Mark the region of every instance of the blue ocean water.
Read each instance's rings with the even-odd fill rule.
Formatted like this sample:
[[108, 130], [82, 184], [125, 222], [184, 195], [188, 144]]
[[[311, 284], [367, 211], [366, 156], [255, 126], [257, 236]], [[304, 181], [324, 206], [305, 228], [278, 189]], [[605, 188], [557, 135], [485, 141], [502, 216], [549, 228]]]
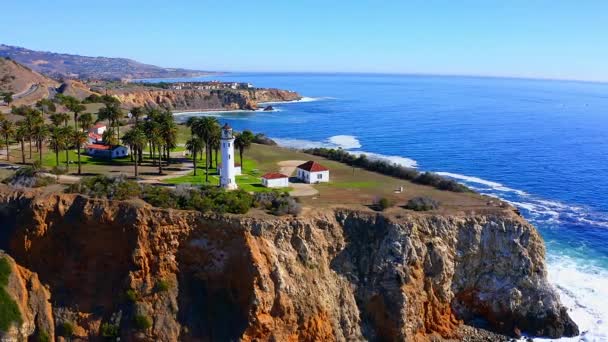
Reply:
[[584, 333], [584, 340], [608, 340], [608, 84], [562, 81], [466, 77], [396, 75], [312, 74], [249, 74], [226, 74], [214, 79], [251, 82], [260, 87], [273, 87], [294, 90], [307, 97], [301, 102], [274, 104], [275, 112], [249, 112], [186, 114], [177, 116], [181, 121], [192, 115], [217, 115], [237, 129], [250, 129], [256, 132], [264, 132], [285, 146], [338, 146], [351, 150], [381, 155], [398, 162], [452, 177], [484, 193], [500, 197], [519, 207], [526, 218], [537, 226], [546, 242], [549, 277]]

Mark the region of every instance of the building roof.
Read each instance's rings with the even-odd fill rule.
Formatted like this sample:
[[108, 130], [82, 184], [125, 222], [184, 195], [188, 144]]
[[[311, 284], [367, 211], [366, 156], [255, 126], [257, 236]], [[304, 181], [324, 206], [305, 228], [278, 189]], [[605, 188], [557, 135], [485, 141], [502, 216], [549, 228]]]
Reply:
[[107, 127], [107, 125], [103, 123], [96, 123], [96, 124], [91, 127], [94, 128], [98, 128]]
[[86, 149], [103, 150], [110, 150], [112, 147], [110, 145], [94, 144], [88, 144], [90, 145], [86, 145]]
[[102, 135], [94, 133], [95, 132], [91, 132], [87, 134], [89, 135], [88, 136], [93, 139], [98, 140], [102, 140]]
[[288, 178], [288, 176], [281, 173], [275, 172], [271, 172], [263, 175], [261, 178], [268, 179], [275, 179]]
[[306, 170], [304, 171], [313, 172], [328, 171], [330, 170], [326, 167], [314, 161], [309, 161], [307, 162], [302, 164], [296, 167], [299, 169]]
[[86, 149], [101, 150], [113, 150], [117, 148], [123, 147], [125, 146], [117, 145], [113, 146], [100, 144], [90, 144], [85, 146]]

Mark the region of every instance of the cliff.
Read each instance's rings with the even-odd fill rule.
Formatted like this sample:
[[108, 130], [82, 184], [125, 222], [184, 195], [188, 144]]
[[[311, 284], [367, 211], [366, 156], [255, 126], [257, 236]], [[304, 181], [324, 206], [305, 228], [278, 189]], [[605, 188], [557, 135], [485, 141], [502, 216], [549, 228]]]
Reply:
[[[349, 209], [312, 209], [302, 217], [274, 217], [255, 211], [245, 216], [202, 214], [195, 212], [157, 209], [138, 201], [122, 202], [90, 199], [78, 195], [0, 192], [0, 245], [21, 265], [34, 272], [51, 290], [53, 315], [44, 322], [72, 323], [75, 337], [94, 340], [112, 328], [126, 341], [211, 341], [220, 340], [267, 341], [364, 340], [415, 341], [461, 339], [461, 323], [483, 322], [493, 330], [510, 335], [523, 333], [552, 337], [578, 335], [578, 330], [547, 281], [543, 243], [535, 228], [507, 209], [491, 215], [441, 215], [413, 213], [385, 214]], [[46, 324], [35, 322], [39, 330]]]
[[302, 99], [296, 92], [276, 89], [226, 90], [169, 90], [147, 87], [129, 87], [131, 88], [110, 91], [111, 94], [115, 96], [126, 106], [163, 106], [175, 110], [254, 110], [258, 108], [258, 103], [274, 101], [290, 101]]

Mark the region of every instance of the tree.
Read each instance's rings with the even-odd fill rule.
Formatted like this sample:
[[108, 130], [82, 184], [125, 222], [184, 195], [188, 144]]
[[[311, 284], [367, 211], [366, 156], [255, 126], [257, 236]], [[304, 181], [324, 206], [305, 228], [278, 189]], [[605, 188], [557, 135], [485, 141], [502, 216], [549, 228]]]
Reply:
[[13, 93], [12, 92], [8, 92], [4, 94], [3, 95], [3, 100], [7, 105], [8, 107], [14, 101], [13, 97]]
[[42, 154], [44, 142], [49, 134], [49, 130], [46, 124], [44, 124], [44, 120], [40, 116], [35, 122], [31, 130], [39, 153], [39, 162], [42, 163]]
[[75, 129], [72, 133], [72, 141], [75, 146], [76, 146], [77, 150], [77, 155], [78, 175], [81, 175], [81, 147], [87, 143], [88, 141], [88, 136], [85, 132], [76, 130]]
[[36, 102], [35, 107], [40, 110], [43, 114], [48, 114], [53, 113], [56, 111], [56, 107], [54, 102], [52, 100], [44, 98]]
[[86, 110], [86, 106], [83, 105], [77, 98], [70, 96], [64, 96], [62, 99], [62, 104], [69, 110], [73, 112], [74, 128], [76, 131], [78, 128], [77, 126], [78, 122], [78, 117], [80, 113]]
[[[122, 139], [124, 144], [131, 146], [132, 154], [134, 150], [135, 154], [143, 148], [147, 142], [147, 138], [145, 134], [141, 128], [137, 126], [134, 127], [124, 135]], [[139, 175], [138, 170], [138, 165], [139, 161], [137, 157], [133, 158], [134, 164], [134, 175], [136, 179]]]
[[205, 181], [208, 182], [208, 174], [209, 164], [211, 157], [211, 142], [214, 136], [216, 136], [217, 132], [220, 132], [220, 128], [219, 123], [216, 118], [212, 117], [202, 117], [199, 122], [195, 122], [195, 126], [193, 128], [198, 136], [205, 141], [205, 144], [207, 148], [207, 157], [205, 163], [206, 174], [205, 177]]
[[84, 131], [88, 131], [91, 127], [93, 124], [93, 118], [91, 113], [84, 113], [78, 117], [79, 124], [80, 128]]
[[98, 120], [102, 121], [107, 119], [109, 128], [116, 127], [117, 139], [121, 138], [120, 137], [120, 124], [119, 120], [123, 117], [122, 109], [121, 111], [119, 104], [115, 103], [106, 103], [105, 107], [101, 108], [98, 113]]
[[56, 166], [59, 167], [59, 152], [64, 149], [65, 144], [66, 146], [64, 131], [61, 127], [56, 126], [51, 129], [49, 145], [51, 149], [55, 152], [56, 162]]
[[244, 131], [236, 135], [234, 145], [235, 143], [235, 148], [236, 146], [239, 151], [240, 160], [241, 166], [243, 171], [244, 170], [243, 163], [243, 156], [244, 150], [249, 148], [251, 145], [255, 137], [253, 133], [252, 132], [248, 130], [244, 130]]
[[10, 137], [12, 137], [15, 133], [14, 123], [6, 119], [2, 119], [2, 121], [0, 121], [0, 133], [3, 136], [6, 147], [6, 160], [8, 161], [10, 160], [9, 141]]
[[66, 126], [62, 128], [62, 130], [64, 145], [66, 160], [66, 172], [69, 172], [69, 151], [71, 146], [72, 146], [74, 134], [75, 130], [70, 126]]
[[27, 137], [28, 132], [28, 128], [26, 123], [25, 120], [20, 120], [22, 121], [17, 122], [17, 126], [15, 134], [15, 138], [20, 142], [21, 148], [22, 164], [25, 164], [25, 148], [24, 146], [26, 137]]
[[130, 111], [132, 118], [134, 118], [135, 122], [135, 124], [136, 126], [139, 122], [140, 117], [142, 117], [144, 113], [143, 108], [141, 107], [132, 107]]
[[186, 149], [190, 151], [193, 157], [194, 175], [195, 177], [197, 174], [197, 154], [200, 150], [201, 154], [204, 147], [204, 143], [201, 138], [195, 135], [193, 135], [186, 143]]

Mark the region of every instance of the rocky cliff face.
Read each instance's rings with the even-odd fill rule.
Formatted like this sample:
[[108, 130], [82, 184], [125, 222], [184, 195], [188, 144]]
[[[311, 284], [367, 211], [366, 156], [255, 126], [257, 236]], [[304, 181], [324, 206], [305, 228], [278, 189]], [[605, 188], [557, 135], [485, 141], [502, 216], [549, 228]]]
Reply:
[[[153, 208], [138, 202], [112, 202], [73, 195], [5, 195], [0, 197], [1, 245], [18, 263], [37, 273], [42, 283], [48, 284], [52, 297], [53, 315], [45, 319], [45, 329], [53, 334], [48, 324], [69, 322], [75, 325], [74, 334], [82, 339], [96, 339], [104, 325], [115, 327], [123, 340], [193, 341], [239, 340], [248, 341], [380, 340], [401, 341], [419, 341], [462, 338], [459, 328], [463, 322], [485, 322], [491, 329], [510, 335], [522, 333], [554, 337], [578, 334], [577, 329], [546, 280], [543, 242], [534, 228], [514, 213], [506, 211], [491, 215], [463, 215], [445, 216], [416, 214], [394, 215], [347, 209], [315, 210], [299, 218], [275, 217], [256, 212], [243, 216], [220, 216]], [[44, 323], [34, 323], [39, 330]]]
[[122, 103], [128, 106], [162, 106], [177, 110], [236, 110], [240, 109], [253, 110], [258, 108], [258, 103], [276, 101], [290, 101], [297, 100], [301, 98], [297, 93], [284, 90], [274, 89], [230, 90], [166, 90], [145, 88], [145, 89], [136, 88], [131, 90], [120, 90], [113, 93]]

